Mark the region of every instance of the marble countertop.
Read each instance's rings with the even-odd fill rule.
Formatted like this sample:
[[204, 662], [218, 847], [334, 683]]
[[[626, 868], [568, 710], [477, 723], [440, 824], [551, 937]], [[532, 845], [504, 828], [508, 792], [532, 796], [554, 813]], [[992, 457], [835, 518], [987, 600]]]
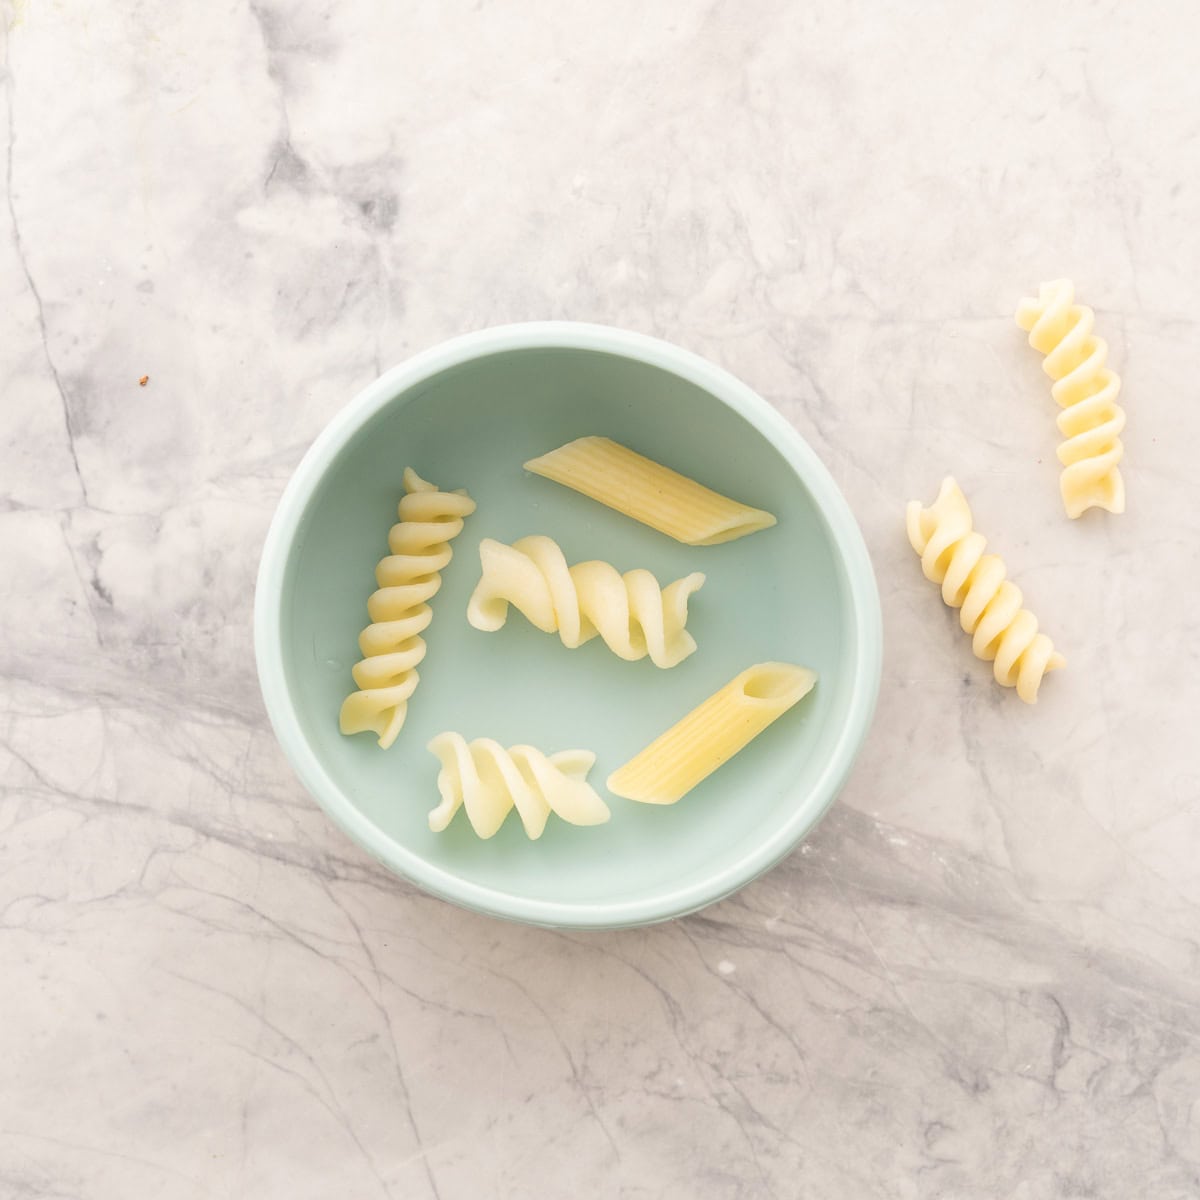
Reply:
[[[1200, 660], [1197, 354], [1200, 175], [1200, 10], [1194, 5], [715, 3], [283, 3], [99, 5], [74, 0], [10, 0], [5, 16], [0, 479], [0, 1196], [26, 1198], [554, 1198], [1191, 1198], [1200, 1193]], [[828, 820], [786, 863], [733, 898], [689, 919], [638, 931], [589, 936], [515, 927], [457, 910], [396, 881], [333, 828], [290, 774], [265, 719], [254, 672], [250, 615], [258, 549], [287, 475], [325, 422], [382, 368], [462, 330], [534, 317], [602, 321], [665, 337], [725, 365], [777, 405], [824, 458], [861, 521], [881, 583], [887, 647], [879, 714], [856, 772]], [[902, 506], [953, 472], [1068, 662], [1030, 709], [992, 684], [905, 543]], [[1052, 399], [1011, 310], [1036, 282], [1074, 276], [1125, 381], [1128, 514], [1067, 522], [1058, 498]]]

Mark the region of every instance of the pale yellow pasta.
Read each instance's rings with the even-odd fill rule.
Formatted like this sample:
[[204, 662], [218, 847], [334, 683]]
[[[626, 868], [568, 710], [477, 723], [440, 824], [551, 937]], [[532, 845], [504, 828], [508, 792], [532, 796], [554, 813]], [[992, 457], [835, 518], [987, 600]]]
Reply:
[[1015, 687], [1021, 700], [1034, 704], [1044, 673], [1065, 666], [1065, 658], [1055, 650], [1049, 637], [1039, 632], [1037, 619], [1023, 607], [1022, 591], [1005, 578], [1007, 569], [999, 556], [984, 553], [986, 539], [973, 529], [972, 515], [964, 495], [954, 479], [947, 476], [933, 505], [925, 509], [918, 500], [909, 503], [906, 514], [907, 534], [913, 548], [920, 556], [925, 577], [941, 585], [943, 599], [948, 606], [959, 609], [962, 629], [973, 637], [973, 652], [981, 659], [994, 662], [994, 678], [1004, 687]]
[[475, 503], [464, 491], [442, 492], [408, 468], [403, 477], [406, 494], [398, 504], [399, 521], [391, 527], [388, 539], [391, 554], [380, 561], [375, 572], [378, 588], [367, 601], [371, 624], [360, 634], [359, 645], [363, 659], [352, 668], [357, 690], [346, 698], [340, 711], [340, 731], [347, 735], [369, 731], [377, 735], [380, 746], [386, 749], [393, 743], [405, 721], [408, 701], [420, 680], [415, 667], [425, 658], [426, 644], [421, 635], [433, 615], [428, 602], [441, 587], [441, 572], [453, 557], [449, 542], [463, 530], [463, 518], [475, 511]]
[[770, 662], [748, 667], [609, 777], [607, 787], [616, 795], [643, 803], [673, 804], [737, 753], [812, 690], [818, 678], [813, 670], [786, 663]]
[[1068, 516], [1075, 519], [1092, 506], [1120, 514], [1125, 510], [1125, 488], [1118, 465], [1124, 455], [1120, 436], [1125, 425], [1125, 412], [1116, 402], [1121, 378], [1106, 366], [1107, 342], [1093, 334], [1094, 314], [1092, 308], [1074, 304], [1074, 286], [1068, 279], [1041, 284], [1037, 298], [1023, 298], [1016, 312], [1016, 322], [1029, 333], [1029, 344], [1046, 356], [1042, 368], [1054, 381], [1051, 394], [1062, 409], [1056, 424], [1065, 439], [1056, 451], [1063, 466], [1059, 485]]
[[491, 838], [515, 806], [529, 839], [540, 838], [551, 812], [573, 825], [595, 825], [609, 821], [609, 809], [585, 779], [596, 759], [592, 752], [576, 750], [559, 752], [548, 756], [531, 746], [519, 745], [507, 750], [491, 739], [482, 738], [467, 742], [458, 732], [441, 732], [427, 746], [442, 764], [437, 783], [442, 802], [428, 815], [430, 829], [436, 833], [446, 829], [459, 807], [464, 807], [471, 826], [481, 839]]
[[506, 623], [510, 604], [515, 607], [539, 630], [558, 633], [563, 645], [574, 649], [599, 635], [613, 652], [632, 662], [648, 656], [658, 668], [672, 668], [695, 651], [696, 643], [686, 629], [689, 596], [703, 585], [706, 576], [695, 572], [662, 588], [649, 570], [637, 569], [621, 574], [608, 562], [590, 561], [568, 567], [560, 546], [550, 538], [535, 534], [509, 545], [487, 538], [480, 545], [482, 576], [468, 604], [468, 622], [477, 629], [494, 632]]
[[608, 438], [593, 436], [579, 439], [524, 464], [526, 469], [577, 491], [683, 543], [695, 546], [708, 546], [730, 541], [777, 524], [774, 515], [736, 502]]

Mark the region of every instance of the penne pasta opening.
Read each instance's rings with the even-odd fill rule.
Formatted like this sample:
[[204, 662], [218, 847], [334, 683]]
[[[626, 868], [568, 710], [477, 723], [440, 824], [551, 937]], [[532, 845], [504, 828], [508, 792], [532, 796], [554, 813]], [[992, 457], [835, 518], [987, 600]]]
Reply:
[[769, 663], [753, 667], [744, 673], [742, 684], [742, 694], [748, 700], [790, 705], [802, 698], [814, 685], [816, 677], [813, 672], [804, 668], [782, 663]]
[[730, 522], [717, 529], [709, 535], [692, 543], [698, 546], [708, 546], [722, 544], [774, 526], [777, 522], [776, 516], [761, 510], [749, 510], [744, 518]]

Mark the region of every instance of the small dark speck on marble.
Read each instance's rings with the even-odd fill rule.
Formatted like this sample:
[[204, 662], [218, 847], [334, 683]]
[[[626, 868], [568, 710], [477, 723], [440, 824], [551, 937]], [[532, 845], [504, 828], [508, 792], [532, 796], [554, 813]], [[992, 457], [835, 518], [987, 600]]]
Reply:
[[363, 215], [372, 226], [384, 232], [389, 231], [395, 224], [397, 218], [399, 206], [398, 198], [394, 195], [386, 194], [367, 198], [359, 201], [358, 206]]

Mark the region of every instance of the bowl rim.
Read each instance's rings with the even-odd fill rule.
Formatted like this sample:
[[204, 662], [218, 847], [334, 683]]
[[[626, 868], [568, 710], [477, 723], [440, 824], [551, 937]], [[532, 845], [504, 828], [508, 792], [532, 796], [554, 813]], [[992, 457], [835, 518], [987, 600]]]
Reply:
[[[877, 584], [861, 530], [830, 473], [799, 433], [772, 405], [729, 372], [694, 353], [653, 337], [614, 327], [566, 321], [538, 321], [486, 328], [444, 341], [396, 365], [365, 387], [332, 418], [305, 454], [284, 488], [264, 542], [256, 583], [254, 611], [254, 647], [260, 687], [273, 731], [299, 780], [338, 827], [367, 852], [404, 879], [445, 900], [491, 916], [551, 927], [604, 929], [633, 926], [680, 917], [729, 896], [780, 862], [823, 819], [847, 778], [869, 730], [877, 700], [882, 668], [882, 620]], [[856, 653], [849, 711], [822, 771], [803, 804], [739, 858], [699, 881], [640, 899], [579, 903], [523, 897], [452, 875], [392, 839], [363, 815], [326, 771], [305, 737], [285, 679], [281, 624], [283, 580], [302, 516], [324, 473], [361, 426], [400, 395], [448, 369], [495, 354], [519, 350], [560, 348], [602, 352], [639, 361], [668, 371], [708, 391], [760, 431], [782, 455], [811, 494], [829, 528], [848, 581]]]

